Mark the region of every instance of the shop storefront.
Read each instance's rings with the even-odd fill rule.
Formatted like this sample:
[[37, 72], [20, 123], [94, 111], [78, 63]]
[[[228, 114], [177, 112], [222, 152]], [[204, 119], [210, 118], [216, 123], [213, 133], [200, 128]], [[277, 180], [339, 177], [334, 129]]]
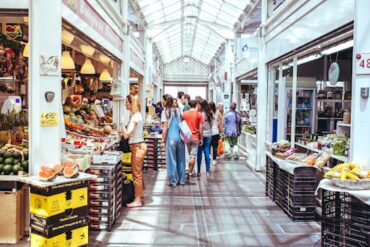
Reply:
[[[4, 208], [17, 208], [15, 212], [1, 219], [4, 222], [14, 222], [14, 227], [0, 236], [1, 243], [17, 243], [30, 228], [31, 246], [38, 246], [43, 242], [50, 244], [66, 244], [69, 240], [80, 245], [88, 245], [88, 229], [97, 230], [101, 229], [110, 230], [115, 219], [119, 214], [122, 203], [122, 194], [123, 170], [129, 175], [130, 160], [126, 160], [126, 165], [121, 164], [121, 153], [114, 150], [121, 140], [116, 129], [120, 123], [124, 105], [124, 95], [128, 93], [128, 81], [129, 75], [124, 73], [125, 64], [124, 33], [126, 23], [122, 20], [114, 20], [107, 14], [102, 17], [103, 6], [83, 1], [60, 1], [51, 3], [47, 1], [20, 1], [0, 4], [0, 41], [1, 65], [0, 86], [1, 124], [0, 181], [2, 190], [10, 191], [1, 194]], [[107, 179], [115, 181], [113, 188], [104, 184]], [[65, 239], [65, 232], [74, 232], [72, 239]], [[62, 196], [70, 191], [74, 196]], [[52, 203], [57, 211], [49, 210]], [[66, 215], [65, 210], [72, 210], [72, 214]], [[115, 200], [108, 200], [113, 194]], [[7, 205], [6, 201], [15, 203]], [[85, 237], [77, 239], [77, 235]], [[96, 197], [108, 199], [101, 200]]]

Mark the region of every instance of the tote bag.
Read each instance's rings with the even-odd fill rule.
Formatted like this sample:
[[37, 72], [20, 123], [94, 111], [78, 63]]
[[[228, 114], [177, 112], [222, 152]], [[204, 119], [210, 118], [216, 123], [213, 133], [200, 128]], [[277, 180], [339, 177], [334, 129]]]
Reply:
[[[177, 116], [180, 116], [180, 118], [178, 118], [177, 117], [180, 130], [180, 137], [185, 144], [187, 144], [191, 142], [192, 138], [192, 133], [188, 125], [185, 120], [182, 120], [182, 116], [178, 110], [177, 111]], [[169, 121], [168, 125], [169, 127], [172, 119], [172, 115]]]

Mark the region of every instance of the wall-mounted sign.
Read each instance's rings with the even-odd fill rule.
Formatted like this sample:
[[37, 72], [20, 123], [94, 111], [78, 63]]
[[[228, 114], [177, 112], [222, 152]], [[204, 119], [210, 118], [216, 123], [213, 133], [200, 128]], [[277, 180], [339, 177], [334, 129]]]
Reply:
[[361, 74], [370, 74], [370, 53], [360, 53], [356, 55], [356, 74], [360, 75]]
[[252, 36], [248, 38], [238, 38], [236, 42], [237, 44], [237, 50], [236, 54], [237, 58], [241, 59], [242, 58], [252, 59], [256, 60], [258, 57], [258, 39], [256, 36]]
[[269, 0], [268, 3], [268, 16], [271, 17], [274, 12], [287, 0]]
[[9, 39], [21, 41], [23, 38], [23, 32], [21, 26], [22, 25], [16, 24], [7, 23], [6, 26], [6, 32], [5, 34]]
[[60, 61], [59, 56], [51, 55], [40, 55], [40, 75], [43, 76], [60, 76]]
[[338, 64], [338, 63], [335, 62], [331, 64], [329, 68], [328, 74], [328, 78], [331, 84], [334, 85], [338, 82], [339, 77], [340, 73], [340, 68]]
[[40, 120], [40, 125], [43, 126], [54, 126], [58, 125], [58, 114], [55, 112], [47, 112], [45, 113], [41, 113]]
[[113, 29], [101, 16], [90, 4], [87, 0], [62, 0], [65, 5], [79, 17], [89, 26], [93, 29], [98, 33], [117, 49], [122, 52], [124, 49], [123, 40]]

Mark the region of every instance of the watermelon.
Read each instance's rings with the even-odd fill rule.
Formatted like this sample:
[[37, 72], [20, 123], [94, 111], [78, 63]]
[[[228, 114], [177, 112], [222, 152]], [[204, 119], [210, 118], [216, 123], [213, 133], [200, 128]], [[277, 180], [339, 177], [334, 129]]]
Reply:
[[4, 158], [2, 157], [0, 157], [0, 164], [4, 163]]
[[4, 164], [8, 164], [12, 165], [14, 163], [14, 159], [10, 157], [8, 158], [6, 158], [4, 162]]
[[0, 172], [2, 172], [4, 165], [5, 164], [0, 164]]
[[24, 159], [27, 160], [28, 160], [29, 156], [28, 150], [27, 150], [23, 152]]
[[19, 171], [23, 171], [23, 168], [20, 163], [18, 163], [12, 167], [12, 169], [13, 173], [18, 174]]
[[3, 171], [5, 175], [9, 175], [12, 171], [12, 166], [8, 164], [6, 164], [5, 166], [4, 164]]
[[8, 152], [5, 152], [3, 156], [5, 158], [12, 158], [13, 157], [12, 153]]
[[0, 150], [0, 157], [3, 157], [4, 156], [6, 152], [2, 150]]

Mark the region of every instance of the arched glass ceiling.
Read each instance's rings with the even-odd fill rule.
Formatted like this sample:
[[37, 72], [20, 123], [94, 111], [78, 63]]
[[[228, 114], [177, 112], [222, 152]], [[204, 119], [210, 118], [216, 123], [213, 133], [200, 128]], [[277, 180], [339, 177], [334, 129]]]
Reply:
[[147, 34], [153, 41], [158, 49], [164, 63], [168, 63], [181, 57], [192, 57], [208, 65], [218, 49], [227, 38], [231, 39], [234, 38], [234, 26], [238, 21], [239, 17], [243, 14], [244, 10], [251, 2], [251, 0], [131, 0], [135, 1], [144, 17], [147, 24]]

